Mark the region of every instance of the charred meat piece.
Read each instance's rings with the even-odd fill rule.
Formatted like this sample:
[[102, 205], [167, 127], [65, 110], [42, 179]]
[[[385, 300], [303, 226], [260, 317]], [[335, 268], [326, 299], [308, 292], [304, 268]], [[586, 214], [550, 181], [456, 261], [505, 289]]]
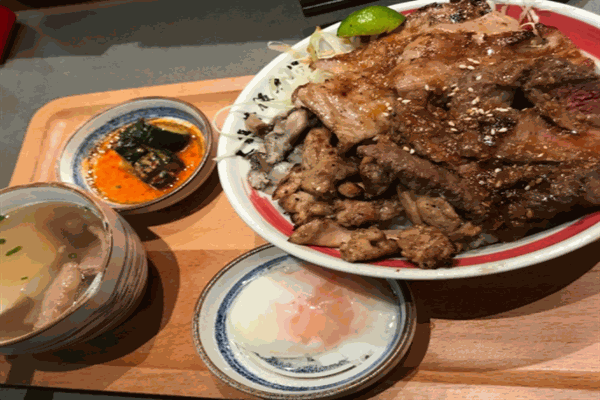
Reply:
[[345, 227], [357, 227], [369, 223], [375, 223], [383, 221], [387, 221], [399, 215], [403, 211], [400, 201], [392, 199], [388, 200], [363, 201], [355, 200], [337, 200], [333, 203], [336, 211], [335, 218], [336, 222]]
[[291, 168], [287, 176], [280, 181], [272, 196], [273, 200], [279, 200], [292, 194], [298, 191], [302, 183], [303, 173], [301, 165], [297, 164]]
[[363, 195], [365, 191], [362, 186], [354, 182], [348, 181], [341, 183], [338, 187], [338, 192], [344, 197], [353, 199], [359, 197]]
[[456, 249], [452, 242], [438, 228], [422, 225], [417, 225], [407, 229], [395, 231], [385, 231], [387, 237], [396, 241], [401, 249], [401, 254], [409, 260], [417, 265], [421, 268], [428, 269], [449, 266], [452, 257], [455, 253]]
[[442, 198], [434, 198], [427, 196], [421, 196], [417, 198], [416, 203], [420, 215], [424, 223], [430, 226], [433, 226], [441, 230], [443, 233], [448, 234], [454, 232], [461, 226], [463, 221], [461, 219], [456, 213], [453, 207]]
[[561, 162], [579, 160], [595, 160], [600, 150], [600, 134], [589, 130], [577, 134], [566, 132], [559, 127], [550, 123], [532, 109], [521, 111], [516, 125], [509, 135], [505, 136], [499, 144], [496, 151], [496, 158], [522, 163]]
[[279, 200], [279, 205], [286, 211], [292, 214], [291, 219], [297, 225], [302, 225], [317, 217], [332, 215], [334, 211], [333, 207], [328, 203], [316, 200], [314, 196], [304, 192], [297, 192]]
[[340, 181], [349, 177], [357, 173], [358, 167], [351, 162], [343, 159], [338, 153], [337, 149], [329, 144], [329, 140], [331, 133], [327, 128], [314, 128], [308, 134], [304, 143], [303, 160], [303, 167], [304, 171], [301, 186], [303, 190], [318, 197], [325, 198], [335, 197], [337, 191], [336, 184]]
[[402, 185], [418, 194], [431, 194], [443, 195], [450, 204], [471, 214], [480, 215], [485, 214], [489, 208], [488, 200], [489, 194], [482, 186], [475, 184], [461, 178], [450, 171], [429, 161], [410, 154], [393, 143], [381, 141], [375, 145], [360, 146], [357, 151], [361, 156], [374, 158], [382, 167], [394, 172]]
[[364, 261], [371, 260], [395, 254], [399, 251], [399, 247], [395, 241], [388, 239], [382, 231], [374, 227], [357, 230], [351, 233], [349, 240], [340, 246], [340, 253], [343, 259], [350, 262]]
[[255, 114], [251, 112], [245, 120], [245, 126], [247, 130], [248, 130], [257, 136], [261, 138], [265, 136], [269, 129], [268, 124], [263, 121]]
[[423, 224], [416, 202], [417, 196], [413, 193], [398, 185], [397, 188], [397, 193], [400, 200], [402, 206], [408, 218], [414, 225], [418, 225]]
[[320, 83], [310, 83], [298, 88], [293, 94], [292, 99], [295, 105], [307, 108], [317, 115], [326, 127], [333, 131], [339, 140], [338, 147], [342, 153], [346, 151], [355, 144], [384, 132], [391, 127], [391, 113], [395, 107], [397, 96], [392, 90], [378, 87], [365, 80], [348, 79], [343, 77], [339, 77]]
[[309, 112], [305, 109], [297, 108], [288, 113], [277, 116], [272, 124], [272, 129], [264, 138], [266, 153], [265, 161], [270, 165], [283, 161], [286, 155], [291, 151], [293, 146], [299, 139], [303, 132], [315, 121], [311, 120]]
[[385, 192], [389, 187], [395, 178], [395, 174], [391, 171], [385, 169], [381, 166], [372, 158], [364, 157], [359, 167], [360, 175], [362, 179], [365, 191], [374, 196], [377, 196]]
[[351, 231], [337, 224], [329, 219], [313, 219], [313, 220], [295, 229], [289, 239], [290, 242], [297, 244], [312, 245], [337, 248], [341, 246], [344, 243], [350, 240]]

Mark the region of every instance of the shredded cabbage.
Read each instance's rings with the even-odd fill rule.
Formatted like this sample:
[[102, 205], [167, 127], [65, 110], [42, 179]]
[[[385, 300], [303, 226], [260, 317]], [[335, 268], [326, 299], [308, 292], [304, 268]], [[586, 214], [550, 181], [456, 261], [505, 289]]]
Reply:
[[329, 72], [311, 68], [308, 64], [311, 60], [323, 59], [350, 52], [356, 48], [358, 44], [356, 38], [350, 39], [337, 37], [336, 35], [323, 32], [318, 26], [309, 39], [309, 45], [305, 51], [297, 50], [285, 43], [274, 41], [268, 43], [268, 48], [289, 54], [294, 61], [291, 66], [286, 65], [275, 72], [269, 79], [269, 98], [274, 100], [265, 101], [257, 99], [251, 102], [245, 102], [227, 106], [219, 110], [213, 117], [212, 124], [219, 135], [239, 140], [240, 144], [232, 150], [221, 156], [214, 158], [217, 162], [233, 156], [245, 146], [248, 139], [253, 139], [259, 143], [263, 140], [254, 135], [249, 136], [223, 131], [216, 121], [224, 111], [236, 108], [235, 112], [245, 112], [256, 107], [275, 109], [282, 111], [294, 108], [291, 99], [291, 94], [299, 87], [310, 82], [322, 82], [334, 76]]

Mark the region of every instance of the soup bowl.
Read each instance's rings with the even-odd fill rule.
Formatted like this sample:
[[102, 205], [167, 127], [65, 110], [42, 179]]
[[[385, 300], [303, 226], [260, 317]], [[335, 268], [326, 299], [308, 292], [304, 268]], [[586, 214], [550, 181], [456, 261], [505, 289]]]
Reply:
[[[6, 216], [17, 215], [17, 210], [29, 210], [34, 206], [46, 205], [49, 210], [58, 205], [83, 210], [94, 218], [96, 234], [102, 245], [94, 247], [97, 252], [92, 259], [94, 274], [88, 276], [86, 284], [81, 287], [85, 274], [81, 271], [78, 295], [64, 305], [59, 314], [55, 314], [41, 325], [33, 324], [25, 331], [17, 333], [8, 331], [10, 324], [1, 321], [11, 311], [10, 307], [0, 312], [0, 334], [0, 354], [8, 355], [47, 352], [66, 348], [91, 339], [119, 325], [133, 312], [140, 302], [148, 280], [148, 268], [146, 254], [140, 239], [127, 222], [110, 207], [74, 186], [60, 183], [34, 183], [0, 190], [0, 214], [6, 222]], [[40, 218], [37, 213], [26, 221], [34, 219], [32, 239], [63, 222], [52, 224], [54, 213], [50, 212], [47, 218]], [[11, 229], [0, 221], [0, 232], [6, 243], [10, 240]], [[50, 289], [44, 289], [40, 306], [33, 306], [28, 312], [37, 307], [43, 308], [49, 295]], [[71, 221], [81, 221], [85, 218], [83, 214], [67, 213]], [[80, 260], [73, 260], [72, 265], [84, 266], [85, 252]], [[49, 273], [50, 265], [45, 264], [40, 267], [41, 274]], [[19, 219], [11, 221], [13, 227], [23, 225]], [[34, 242], [21, 240], [24, 248]], [[66, 263], [60, 265], [59, 271], [66, 269]], [[63, 250], [67, 246], [60, 246], [57, 255]], [[2, 246], [2, 252], [13, 246]], [[66, 232], [60, 224], [58, 232]], [[73, 252], [68, 258], [77, 257]], [[0, 285], [9, 284], [0, 280]], [[21, 258], [23, 264], [29, 260]], [[17, 250], [20, 246], [6, 253]]]

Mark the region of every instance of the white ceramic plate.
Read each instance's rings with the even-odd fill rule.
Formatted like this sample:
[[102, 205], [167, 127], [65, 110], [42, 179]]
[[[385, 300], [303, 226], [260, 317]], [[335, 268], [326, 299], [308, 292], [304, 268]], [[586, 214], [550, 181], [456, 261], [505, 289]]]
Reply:
[[[241, 157], [223, 159], [218, 165], [218, 171], [224, 191], [235, 210], [246, 223], [267, 241], [292, 254], [308, 261], [334, 269], [369, 276], [404, 279], [442, 279], [479, 276], [517, 269], [557, 257], [584, 246], [600, 237], [600, 213], [591, 214], [585, 217], [512, 243], [489, 246], [463, 253], [457, 258], [455, 267], [435, 270], [421, 270], [401, 258], [366, 264], [354, 264], [341, 260], [337, 250], [292, 244], [287, 240], [292, 231], [292, 225], [289, 219], [269, 196], [251, 189], [246, 180], [249, 162]], [[541, 23], [557, 27], [564, 33], [582, 50], [596, 58], [600, 58], [600, 16], [574, 7], [548, 1], [529, 1], [536, 5]], [[276, 75], [277, 71], [291, 64], [293, 60], [290, 55], [282, 54], [265, 67], [248, 85], [237, 99], [235, 103], [248, 103], [261, 94], [270, 94], [268, 78]], [[241, 107], [230, 113], [222, 129], [227, 132], [236, 132], [244, 127], [243, 113], [238, 111], [255, 111], [262, 115], [266, 112], [253, 105]], [[217, 150], [219, 155], [227, 154], [239, 146], [239, 141], [221, 136]], [[391, 7], [400, 12], [405, 12], [419, 8], [433, 2], [426, 0], [399, 4]], [[516, 16], [520, 14], [522, 1], [504, 1], [512, 5], [508, 10], [509, 15]], [[295, 49], [305, 49], [308, 44], [308, 38], [296, 44]], [[324, 31], [335, 33], [339, 24], [335, 24]]]
[[398, 281], [367, 278], [359, 282], [356, 276], [332, 271], [304, 262], [271, 245], [267, 245], [251, 251], [229, 264], [207, 285], [198, 302], [194, 315], [192, 332], [197, 350], [205, 363], [215, 375], [233, 387], [262, 398], [279, 399], [312, 399], [338, 396], [360, 390], [375, 382], [398, 364], [409, 348], [415, 333], [416, 323], [416, 309], [407, 285]]

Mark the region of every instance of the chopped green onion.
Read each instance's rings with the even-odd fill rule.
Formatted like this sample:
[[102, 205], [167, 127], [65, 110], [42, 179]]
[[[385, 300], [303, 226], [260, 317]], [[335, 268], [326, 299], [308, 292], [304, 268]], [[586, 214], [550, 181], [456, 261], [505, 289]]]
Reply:
[[3, 244], [5, 244], [6, 243], [6, 239], [2, 238], [0, 238], [0, 245]]
[[77, 258], [77, 254], [75, 253], [71, 253], [67, 256], [71, 259], [73, 259]]
[[23, 281], [28, 279], [28, 277], [26, 276], [22, 276], [24, 277], [21, 277], [22, 282]]
[[0, 215], [0, 222], [4, 220], [4, 218], [5, 220], [7, 216], [3, 215]]
[[22, 246], [17, 246], [6, 253], [6, 256], [9, 256], [16, 253], [22, 249]]

